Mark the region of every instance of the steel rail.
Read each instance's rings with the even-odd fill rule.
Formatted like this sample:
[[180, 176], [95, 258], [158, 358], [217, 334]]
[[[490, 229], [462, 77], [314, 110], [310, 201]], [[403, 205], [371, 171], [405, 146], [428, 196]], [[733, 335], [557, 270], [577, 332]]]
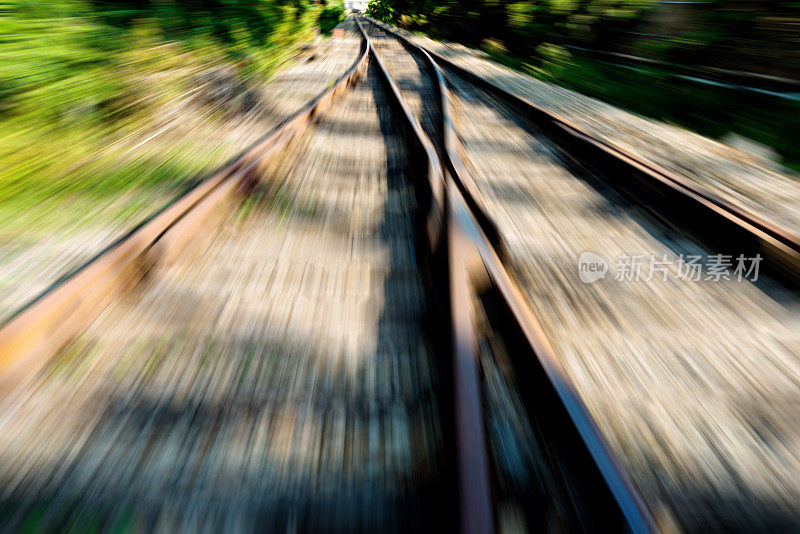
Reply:
[[[518, 109], [524, 111], [533, 122], [541, 127], [563, 145], [569, 145], [573, 152], [581, 152], [584, 158], [610, 169], [604, 176], [612, 176], [621, 181], [624, 174], [631, 178], [622, 185], [635, 188], [637, 194], [659, 204], [659, 210], [670, 211], [676, 218], [690, 221], [693, 229], [734, 252], [762, 253], [767, 267], [772, 274], [794, 288], [800, 287], [800, 236], [772, 222], [744, 207], [708, 191], [684, 176], [657, 165], [634, 153], [597, 138], [581, 126], [554, 112], [550, 111], [486, 78], [463, 67], [441, 54], [415, 43], [394, 29], [374, 19], [369, 20], [409, 45], [427, 52], [436, 62]], [[624, 189], [625, 194], [638, 200], [629, 190]], [[573, 158], [576, 164], [582, 165], [580, 160]]]
[[230, 164], [206, 179], [162, 210], [151, 217], [22, 309], [0, 328], [0, 398], [8, 395], [29, 373], [53, 354], [90, 323], [115, 298], [141, 279], [155, 266], [167, 264], [201, 235], [201, 225], [222, 212], [225, 205], [250, 190], [258, 180], [258, 171], [269, 159], [312, 123], [316, 115], [328, 107], [334, 98], [358, 79], [366, 63], [369, 48], [365, 39], [358, 57], [351, 67], [328, 88], [254, 144]]
[[[473, 298], [494, 291], [502, 313], [515, 330], [517, 356], [527, 355], [528, 369], [547, 378], [536, 383], [544, 389], [553, 388], [548, 400], [559, 401], [571, 423], [573, 434], [568, 436], [569, 441], [582, 441], [583, 453], [591, 456], [591, 461], [582, 463], [590, 470], [594, 467], [599, 471], [600, 483], [606, 485], [624, 518], [622, 522], [633, 532], [658, 532], [657, 523], [617, 460], [563, 368], [541, 326], [503, 264], [502, 257], [495, 244], [501, 237], [490, 238], [488, 232], [496, 232], [496, 227], [475, 198], [471, 196], [476, 189], [474, 183], [459, 155], [460, 149], [450, 113], [450, 96], [440, 68], [428, 52], [394, 31], [379, 24], [381, 28], [398, 38], [408, 48], [422, 57], [435, 75], [441, 103], [444, 147], [441, 156], [447, 176], [458, 187], [449, 187], [447, 199], [447, 227], [449, 235], [449, 263], [454, 336], [454, 360], [465, 374], [469, 361], [477, 374], [477, 337], [471, 312]], [[540, 410], [554, 408], [538, 405], [533, 408]], [[475, 403], [475, 399], [465, 399], [465, 403]], [[471, 375], [461, 380], [475, 380]], [[462, 501], [461, 506], [471, 505]], [[462, 510], [462, 531], [464, 526]]]
[[479, 534], [494, 532], [494, 523], [488, 454], [481, 402], [481, 388], [477, 355], [477, 337], [468, 294], [463, 291], [468, 282], [468, 274], [463, 268], [463, 262], [468, 259], [461, 254], [469, 253], [468, 238], [450, 225], [447, 202], [449, 193], [442, 166], [433, 144], [403, 98], [399, 88], [389, 73], [360, 22], [356, 17], [359, 28], [368, 40], [371, 55], [407, 128], [425, 160], [429, 187], [434, 194], [438, 191], [441, 196], [433, 199], [433, 204], [441, 207], [434, 212], [438, 220], [435, 226], [440, 235], [431, 237], [429, 250], [447, 263], [440, 278], [450, 289], [446, 295], [451, 334], [456, 443], [456, 472], [458, 480], [458, 513], [461, 532]]
[[463, 196], [481, 225], [484, 232], [498, 251], [502, 253], [506, 250], [501, 236], [494, 222], [481, 207], [483, 197], [471, 175], [467, 170], [460, 155], [461, 149], [460, 145], [456, 143], [455, 131], [452, 124], [450, 108], [450, 100], [447, 93], [445, 80], [441, 70], [428, 53], [389, 29], [381, 26], [369, 17], [364, 17], [369, 21], [383, 30], [396, 36], [405, 47], [422, 56], [435, 80], [434, 85], [439, 98], [442, 111], [441, 119], [442, 137], [444, 146], [439, 148], [439, 152], [447, 147], [457, 147], [450, 152], [451, 157], [439, 159], [444, 165], [442, 171], [458, 178], [454, 183], [462, 190]]
[[431, 200], [426, 219], [426, 226], [428, 242], [428, 252], [434, 254], [438, 248], [444, 223], [446, 186], [434, 145], [424, 132], [405, 101], [400, 95], [400, 91], [392, 77], [390, 76], [373, 45], [370, 38], [356, 16], [355, 21], [366, 42], [369, 53], [375, 62], [379, 74], [389, 88], [389, 93], [403, 118], [406, 127], [410, 130], [412, 137], [417, 143], [417, 149], [423, 157], [425, 169], [424, 173], [428, 178], [428, 184]]

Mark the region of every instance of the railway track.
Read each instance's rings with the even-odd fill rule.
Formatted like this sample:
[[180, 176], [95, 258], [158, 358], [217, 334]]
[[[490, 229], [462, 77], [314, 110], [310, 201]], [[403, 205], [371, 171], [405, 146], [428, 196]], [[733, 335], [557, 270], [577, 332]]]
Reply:
[[[415, 110], [439, 153], [445, 178], [449, 265], [446, 276], [450, 286], [450, 305], [453, 336], [456, 433], [458, 440], [461, 524], [471, 526], [476, 531], [488, 531], [495, 522], [510, 528], [560, 528], [570, 531], [601, 529], [656, 530], [654, 519], [637, 496], [563, 372], [539, 326], [501, 262], [502, 244], [492, 221], [478, 204], [478, 193], [460, 156], [450, 109], [450, 96], [439, 68], [424, 51], [415, 58], [409, 42], [400, 42], [372, 22], [370, 32], [379, 55], [386, 54], [389, 74], [397, 73], [399, 92], [411, 102], [430, 101], [433, 92], [440, 106], [409, 106], [410, 115]], [[522, 379], [538, 385], [534, 394], [523, 395]], [[475, 424], [486, 418], [487, 429]], [[553, 410], [542, 410], [542, 406], [559, 406]], [[514, 354], [515, 365], [510, 365], [509, 354]]]
[[312, 128], [294, 136], [274, 163], [252, 162], [250, 201], [221, 219], [222, 223], [191, 256], [149, 273], [146, 281], [112, 305], [20, 389], [3, 411], [4, 527], [11, 529], [171, 529], [344, 531], [348, 529], [402, 531], [438, 524], [429, 508], [443, 509], [437, 488], [441, 459], [436, 360], [437, 348], [425, 333], [426, 291], [414, 254], [416, 197], [402, 137], [394, 122], [380, 81], [362, 56], [352, 72], [362, 78], [325, 111], [317, 110]]
[[[509, 529], [648, 532], [675, 528], [671, 513], [702, 508], [710, 515], [676, 514], [679, 526], [690, 530], [713, 524], [765, 527], [763, 509], [747, 515], [697, 492], [720, 481], [702, 478], [727, 460], [726, 474], [752, 484], [762, 482], [740, 462], [749, 455], [778, 470], [752, 426], [746, 440], [720, 442], [707, 426], [710, 416], [719, 416], [717, 430], [727, 436], [745, 427], [741, 416], [758, 412], [762, 424], [794, 440], [792, 421], [763, 413], [762, 391], [746, 377], [729, 383], [729, 367], [768, 364], [767, 377], [792, 384], [793, 309], [794, 238], [693, 191], [682, 190], [659, 173], [584, 136], [434, 55], [371, 20], [350, 20], [347, 34], [364, 37], [360, 56], [336, 83], [223, 171], [211, 177], [31, 305], [0, 329], [0, 488], [0, 523], [5, 529], [58, 530], [188, 530], [399, 531], [453, 528], [475, 533]], [[720, 250], [719, 229], [734, 232], [741, 253], [764, 252], [769, 272], [783, 281], [743, 287], [696, 285], [576, 283], [578, 248], [658, 253]], [[692, 329], [698, 310], [687, 306], [688, 317], [665, 326], [655, 303], [702, 301], [709, 324]], [[716, 352], [691, 345], [699, 338], [719, 340], [736, 328], [742, 332]], [[762, 359], [724, 361], [734, 341]], [[783, 352], [756, 352], [766, 330]], [[791, 458], [776, 475], [791, 496]], [[664, 211], [677, 197], [692, 215]], [[698, 478], [688, 480], [681, 468], [695, 460]], [[684, 384], [698, 399], [672, 399]], [[712, 398], [724, 391], [739, 414]], [[612, 169], [624, 170], [622, 182], [605, 183]], [[715, 226], [698, 231], [684, 228], [712, 218]], [[682, 441], [699, 434], [704, 440], [696, 451]], [[645, 380], [634, 367], [648, 367]]]
[[[4, 402], [2, 416], [3, 503], [0, 520], [9, 529], [190, 529], [202, 524], [224, 529], [374, 530], [434, 529], [452, 523], [461, 509], [461, 530], [486, 531], [495, 527], [483, 422], [476, 321], [470, 310], [477, 274], [465, 266], [478, 256], [469, 234], [478, 230], [462, 200], [444, 178], [435, 147], [414, 116], [443, 93], [436, 78], [410, 108], [365, 35], [364, 54], [331, 90], [304, 108], [231, 167], [209, 179], [23, 312], [2, 329]], [[618, 505], [575, 428], [566, 436], [580, 452], [559, 454], [559, 461], [581, 460], [595, 503], [558, 510], [564, 526], [588, 521], [642, 531], [641, 519]], [[558, 498], [577, 498], [573, 487], [558, 495], [540, 495], [540, 512], [559, 508]], [[424, 127], [436, 129], [443, 105], [430, 107]], [[480, 335], [500, 337], [485, 320]], [[594, 443], [614, 471], [614, 459]], [[335, 93], [345, 93], [340, 102], [331, 103]], [[203, 237], [201, 227], [217, 229]]]
[[[256, 187], [252, 201], [219, 228], [193, 258], [156, 273], [137, 295], [109, 309], [50, 363], [12, 419], [4, 423], [5, 451], [41, 462], [67, 438], [81, 443], [81, 453], [65, 458], [54, 474], [47, 465], [23, 463], [26, 469], [5, 486], [8, 493], [35, 497], [17, 507], [9, 525], [15, 529], [42, 506], [41, 525], [48, 530], [67, 525], [81, 530], [95, 520], [105, 528], [192, 530], [200, 525], [239, 530], [247, 526], [270, 530], [416, 530], [438, 502], [434, 491], [441, 455], [435, 350], [424, 333], [425, 289], [413, 255], [415, 198], [401, 135], [394, 124], [379, 81], [369, 69], [362, 79], [289, 148], [287, 164], [270, 177], [271, 189]], [[38, 441], [40, 454], [29, 455], [15, 446]]]
[[[788, 402], [796, 408], [800, 392], [792, 386], [777, 391], [766, 384], [794, 382], [800, 375], [794, 362], [798, 353], [797, 237], [783, 228], [761, 225], [755, 214], [696, 188], [679, 189], [690, 182], [623, 153], [440, 56], [433, 56], [446, 76], [452, 104], [454, 176], [466, 177], [461, 189], [487, 217], [487, 235], [497, 235], [504, 262], [551, 346], [652, 510], [669, 509], [683, 529], [694, 531], [715, 528], [744, 531], [784, 528], [798, 521], [789, 511], [800, 499], [796, 481], [797, 452], [773, 449], [773, 440], [796, 444], [799, 430], [790, 409], [771, 410]], [[762, 276], [759, 284], [708, 281], [705, 271], [699, 280], [680, 280], [676, 267], [682, 257], [735, 253], [761, 254], [772, 278]], [[672, 266], [662, 279], [581, 281], [577, 270], [582, 252], [596, 252], [606, 257], [653, 257]], [[427, 53], [388, 28], [381, 26], [416, 55]], [[756, 490], [777, 483], [776, 491]]]

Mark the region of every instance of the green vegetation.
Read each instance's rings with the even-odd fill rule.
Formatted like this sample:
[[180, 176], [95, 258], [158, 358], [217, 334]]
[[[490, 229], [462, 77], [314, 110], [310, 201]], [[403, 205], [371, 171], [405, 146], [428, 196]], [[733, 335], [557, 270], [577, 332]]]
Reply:
[[331, 0], [322, 10], [319, 16], [319, 24], [321, 32], [328, 35], [332, 32], [333, 28], [341, 22], [345, 17], [345, 8], [342, 0]]
[[800, 133], [796, 125], [800, 112], [800, 102], [763, 93], [701, 83], [678, 77], [673, 73], [657, 67], [628, 67], [572, 53], [563, 47], [544, 45], [537, 51], [537, 62], [485, 49], [494, 60], [541, 79], [557, 84], [628, 110], [639, 115], [667, 122], [715, 139], [722, 139], [732, 132], [772, 148], [780, 155], [782, 164], [796, 171], [800, 171]]
[[[155, 209], [145, 191], [150, 188], [182, 188], [188, 178], [219, 163], [220, 155], [215, 149], [199, 149], [190, 138], [149, 143], [144, 156], [130, 154], [153, 134], [155, 140], [182, 116], [178, 108], [173, 118], [161, 112], [195, 88], [199, 77], [220, 71], [238, 87], [247, 88], [269, 77], [294, 46], [313, 37], [319, 11], [306, 0], [206, 0], [190, 2], [164, 2], [156, 0], [11, 0], [0, 3], [0, 223], [2, 243], [18, 232], [30, 237], [39, 230], [46, 232], [55, 225], [73, 229], [89, 219], [94, 210], [130, 195], [130, 202], [120, 201], [114, 216], [132, 216], [144, 208]], [[221, 112], [208, 110], [212, 119]]]
[[[392, 0], [369, 0], [367, 14], [370, 16], [383, 21], [395, 24], [399, 22], [397, 11], [394, 9]], [[423, 15], [418, 15], [419, 21], [417, 25], [421, 26], [425, 25], [422, 19]], [[433, 29], [434, 28], [427, 28], [431, 34]]]
[[678, 77], [664, 67], [615, 65], [578, 50], [583, 49], [620, 53], [693, 67], [710, 67], [757, 72], [800, 80], [800, 50], [793, 41], [798, 23], [797, 1], [773, 0], [756, 3], [739, 0], [715, 0], [699, 3], [666, 3], [653, 0], [528, 0], [524, 1], [468, 0], [458, 3], [442, 0], [370, 0], [368, 11], [371, 16], [416, 31], [482, 49], [495, 59], [517, 69], [646, 116], [662, 120], [717, 138], [732, 132], [774, 148], [789, 166], [800, 170], [800, 133], [795, 124], [800, 111], [800, 102], [759, 93], [699, 83]]

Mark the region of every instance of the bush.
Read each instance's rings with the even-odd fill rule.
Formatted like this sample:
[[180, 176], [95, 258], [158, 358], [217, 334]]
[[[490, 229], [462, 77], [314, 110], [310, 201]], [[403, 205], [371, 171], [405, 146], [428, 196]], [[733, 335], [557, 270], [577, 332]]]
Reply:
[[[318, 11], [305, 0], [204, 0], [200, 2], [166, 2], [155, 0], [0, 0], [0, 229], [22, 226], [23, 219], [51, 225], [53, 212], [78, 215], [77, 195], [96, 197], [98, 205], [143, 187], [160, 187], [168, 180], [205, 169], [212, 157], [207, 153], [193, 153], [187, 146], [159, 145], [157, 162], [137, 168], [110, 156], [116, 143], [164, 122], [153, 111], [195, 88], [193, 73], [209, 72], [222, 67], [231, 71], [242, 88], [262, 82], [286, 58], [286, 50], [313, 35]], [[157, 163], [175, 159], [182, 163], [169, 173], [157, 170]], [[46, 202], [60, 207], [46, 208]]]
[[391, 0], [370, 0], [368, 4], [367, 15], [382, 21], [392, 23], [396, 22], [397, 11], [394, 8]]
[[321, 33], [329, 36], [332, 31], [345, 17], [345, 9], [342, 1], [334, 1], [322, 9], [319, 16], [318, 21]]

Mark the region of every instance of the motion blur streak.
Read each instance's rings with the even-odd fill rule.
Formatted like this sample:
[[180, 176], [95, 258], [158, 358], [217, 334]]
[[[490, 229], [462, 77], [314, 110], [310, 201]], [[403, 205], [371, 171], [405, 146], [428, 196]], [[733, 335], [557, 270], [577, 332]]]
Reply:
[[[800, 366], [800, 304], [793, 289], [763, 278], [760, 285], [709, 281], [681, 282], [674, 271], [680, 256], [715, 254], [688, 228], [675, 229], [673, 221], [654, 218], [610, 186], [616, 179], [584, 166], [506, 104], [445, 68], [451, 85], [454, 124], [484, 205], [503, 236], [517, 280], [604, 433], [654, 510], [666, 503], [684, 530], [700, 532], [709, 528], [747, 532], [796, 528], [800, 489], [797, 484], [800, 461], [800, 427], [792, 414], [800, 407]], [[648, 121], [584, 96], [495, 65], [475, 50], [408, 33], [410, 39], [500, 86], [580, 126], [608, 144], [633, 152], [795, 233], [800, 229], [800, 182], [786, 169], [762, 156], [776, 156], [750, 142], [751, 154], [671, 126]], [[577, 273], [578, 259], [584, 251], [600, 252], [607, 261], [624, 255], [667, 259], [674, 275], [624, 282], [614, 281], [614, 271], [593, 286], [582, 282]], [[497, 468], [508, 472], [507, 485], [519, 484], [519, 473], [507, 468], [504, 449], [527, 432], [523, 423], [507, 427], [496, 453]], [[412, 29], [427, 28], [424, 19], [408, 15], [397, 17], [383, 15]], [[514, 522], [521, 512], [513, 510], [524, 491], [507, 496], [507, 512]], [[441, 32], [467, 21], [447, 14], [440, 16]], [[471, 29], [489, 34], [497, 30], [476, 19]], [[544, 4], [529, 3], [530, 10], [547, 10]], [[469, 37], [452, 32], [449, 36], [469, 43]], [[380, 16], [381, 3], [375, 2], [370, 12]], [[559, 32], [557, 25], [541, 31]]]
[[484, 0], [371, 0], [368, 12], [375, 17], [413, 31], [480, 49], [494, 59], [528, 73], [640, 114], [672, 123], [782, 160], [795, 169], [800, 169], [800, 138], [795, 122], [800, 112], [800, 8], [794, 0], [753, 1], [749, 0], [531, 0], [500, 2]]
[[[280, 169], [239, 211], [192, 259], [159, 273], [139, 292], [110, 309], [22, 390], [28, 392], [4, 407], [1, 451], [8, 526], [17, 527], [37, 516], [37, 527], [54, 528], [66, 521], [73, 527], [190, 529], [213, 524], [226, 531], [260, 528], [405, 530], [416, 525], [436, 501], [431, 491], [440, 465], [441, 434], [435, 390], [438, 378], [431, 347], [418, 323], [426, 309], [421, 279], [413, 258], [413, 189], [405, 175], [405, 155], [372, 72], [305, 137], [280, 159]], [[73, 452], [63, 449], [65, 440], [81, 445]], [[40, 443], [35, 449], [28, 448], [31, 438]]]
[[[138, 10], [122, 4], [98, 6], [77, 2], [16, 2], [0, 5], [0, 110], [0, 322], [65, 274], [84, 263], [151, 213], [170, 202], [207, 173], [231, 159], [329, 86], [356, 58], [360, 41], [357, 36], [309, 45], [316, 13], [309, 6], [261, 2], [247, 11], [217, 12], [212, 2], [203, 9], [155, 4]], [[230, 23], [234, 42], [218, 35]], [[278, 66], [288, 62], [289, 66], [268, 79]], [[219, 26], [212, 23], [211, 16], [220, 17]]]
[[[0, 531], [185, 531], [386, 532], [476, 530], [574, 532], [626, 527], [625, 502], [636, 503], [644, 519], [633, 530], [761, 532], [800, 530], [800, 269], [792, 254], [739, 223], [699, 217], [691, 195], [666, 195], [653, 183], [633, 185], [631, 168], [644, 165], [677, 176], [720, 204], [732, 205], [790, 236], [800, 236], [800, 15], [796, 1], [540, 0], [525, 1], [371, 0], [368, 17], [344, 15], [350, 0], [210, 0], [178, 2], [151, 0], [0, 0], [0, 328], [6, 328], [117, 241], [282, 125], [294, 113], [344, 79], [329, 107], [314, 108], [295, 137], [237, 176], [182, 254], [159, 263], [165, 240], [145, 241], [136, 284], [120, 284], [110, 304], [97, 299], [94, 313], [63, 347], [46, 320], [37, 333], [59, 341], [13, 391], [0, 395]], [[477, 241], [479, 223], [498, 233], [482, 243], [516, 297], [514, 312], [534, 318], [559, 370], [547, 375], [531, 346], [520, 363], [521, 330], [486, 276], [480, 254], [450, 255]], [[742, 253], [765, 260], [758, 275], [715, 277], [707, 261], [693, 278], [680, 275], [686, 258]], [[463, 317], [468, 370], [475, 369], [470, 412], [459, 401], [458, 364], [453, 364], [453, 316]], [[476, 450], [481, 526], [464, 524], [464, 450]], [[581, 129], [590, 142], [616, 152], [606, 160], [561, 138], [546, 118]], [[449, 90], [443, 90], [419, 51], [374, 21], [391, 23], [439, 62]], [[593, 450], [566, 408], [568, 390], [593, 430]], [[463, 256], [465, 279], [455, 307], [448, 260]], [[453, 241], [455, 199], [464, 220], [481, 220]], [[433, 201], [429, 179], [440, 170], [446, 203]], [[621, 258], [641, 258], [641, 275], [623, 274]], [[368, 50], [355, 16], [375, 44], [369, 63], [358, 63]], [[384, 76], [392, 77], [409, 113], [400, 107]], [[463, 437], [464, 419], [481, 429]], [[71, 307], [53, 315], [68, 325]]]

